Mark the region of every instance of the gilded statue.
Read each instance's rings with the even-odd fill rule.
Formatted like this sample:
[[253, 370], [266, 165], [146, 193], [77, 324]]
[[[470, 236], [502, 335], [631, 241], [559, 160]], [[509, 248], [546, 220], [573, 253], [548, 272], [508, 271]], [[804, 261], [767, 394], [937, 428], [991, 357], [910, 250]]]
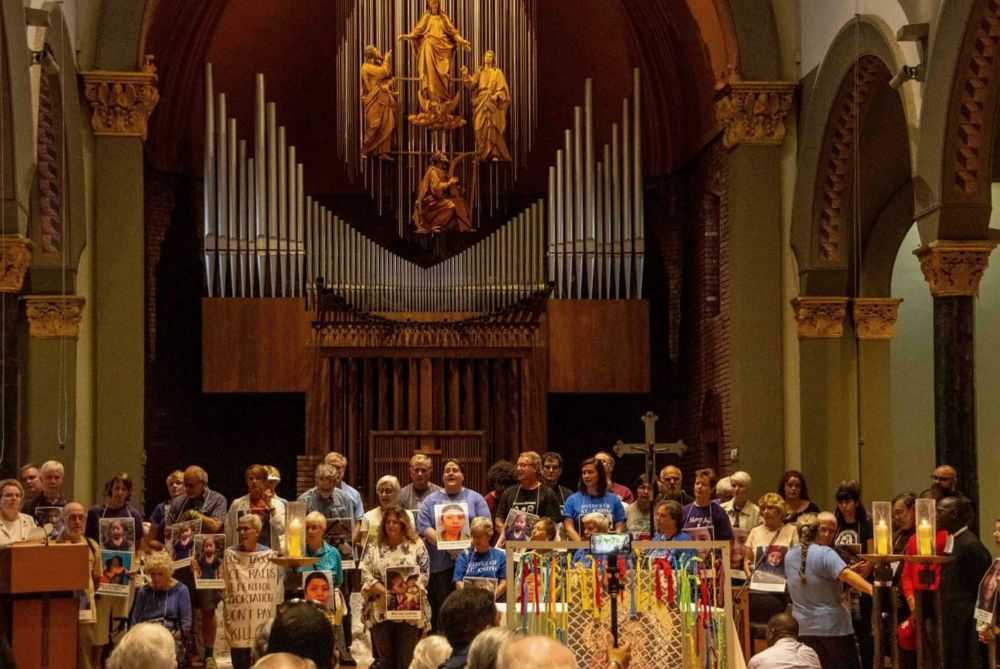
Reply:
[[392, 51], [390, 50], [383, 56], [375, 46], [370, 45], [365, 48], [365, 62], [361, 65], [362, 97], [365, 124], [361, 152], [362, 156], [375, 156], [383, 160], [392, 160], [390, 154], [393, 136], [396, 127], [397, 97], [394, 78], [392, 74]]
[[430, 163], [420, 182], [412, 219], [418, 234], [435, 234], [452, 231], [467, 232], [472, 230], [470, 209], [458, 187], [459, 179], [452, 173], [459, 158], [451, 162], [442, 151], [434, 151], [431, 156]]
[[426, 11], [410, 32], [400, 36], [399, 40], [412, 42], [415, 51], [419, 82], [418, 95], [421, 113], [410, 117], [412, 123], [438, 128], [453, 128], [464, 124], [464, 120], [454, 117], [452, 113], [459, 102], [457, 94], [453, 94], [451, 72], [452, 61], [455, 46], [459, 45], [468, 50], [472, 46], [459, 32], [446, 13], [442, 11], [440, 0], [427, 0]]
[[503, 72], [494, 64], [495, 54], [490, 49], [484, 55], [482, 64], [471, 76], [465, 66], [461, 68], [461, 80], [464, 85], [473, 91], [473, 121], [476, 143], [476, 156], [479, 161], [510, 161], [511, 157], [504, 138], [507, 121], [506, 116], [510, 101], [510, 91]]

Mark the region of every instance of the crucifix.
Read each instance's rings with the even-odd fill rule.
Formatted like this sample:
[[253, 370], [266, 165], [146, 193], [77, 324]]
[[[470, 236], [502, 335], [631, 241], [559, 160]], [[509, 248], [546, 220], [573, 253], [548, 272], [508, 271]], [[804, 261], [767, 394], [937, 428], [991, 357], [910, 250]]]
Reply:
[[[618, 458], [627, 455], [645, 455], [645, 471], [655, 499], [656, 486], [655, 467], [655, 456], [659, 453], [666, 453], [681, 456], [687, 451], [687, 445], [680, 441], [669, 443], [656, 443], [655, 432], [655, 424], [659, 418], [654, 413], [648, 411], [640, 418], [645, 425], [645, 443], [624, 443], [621, 439], [614, 445], [613, 449]], [[655, 505], [651, 504], [650, 509], [650, 534], [655, 535]]]

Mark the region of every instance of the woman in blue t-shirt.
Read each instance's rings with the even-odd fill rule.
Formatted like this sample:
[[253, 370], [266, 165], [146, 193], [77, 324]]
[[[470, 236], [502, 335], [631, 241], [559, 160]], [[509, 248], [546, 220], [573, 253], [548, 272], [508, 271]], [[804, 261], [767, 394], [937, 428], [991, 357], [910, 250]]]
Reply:
[[586, 458], [581, 465], [581, 478], [579, 484], [579, 492], [575, 493], [567, 498], [564, 506], [563, 513], [565, 531], [570, 540], [579, 542], [581, 534], [580, 519], [588, 513], [601, 513], [609, 518], [609, 525], [613, 527], [615, 532], [622, 532], [624, 528], [625, 510], [621, 500], [608, 489], [608, 477], [602, 462], [593, 458]]
[[[493, 524], [489, 518], [478, 517], [473, 519], [470, 528], [472, 545], [458, 553], [453, 580], [457, 589], [465, 587], [467, 578], [486, 579], [496, 579], [496, 584], [493, 594], [497, 601], [503, 601], [506, 588], [506, 552], [490, 546], [490, 541], [494, 531]], [[479, 587], [488, 582], [471, 582]]]

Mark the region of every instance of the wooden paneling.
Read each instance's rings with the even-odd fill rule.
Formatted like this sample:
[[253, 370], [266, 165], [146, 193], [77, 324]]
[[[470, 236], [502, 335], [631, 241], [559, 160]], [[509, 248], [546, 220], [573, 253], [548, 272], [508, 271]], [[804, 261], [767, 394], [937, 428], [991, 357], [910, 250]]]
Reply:
[[202, 388], [204, 392], [305, 392], [311, 382], [314, 357], [308, 347], [311, 331], [302, 298], [202, 299], [202, 361], [203, 373]]
[[549, 392], [570, 393], [647, 393], [650, 388], [649, 306], [646, 300], [549, 300], [546, 314], [549, 348]]

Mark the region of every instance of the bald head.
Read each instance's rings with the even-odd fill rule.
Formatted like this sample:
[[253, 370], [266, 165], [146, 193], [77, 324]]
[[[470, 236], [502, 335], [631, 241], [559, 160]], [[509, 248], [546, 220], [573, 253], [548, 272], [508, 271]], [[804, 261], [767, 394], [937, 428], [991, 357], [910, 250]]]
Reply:
[[768, 622], [766, 634], [769, 645], [772, 645], [782, 638], [790, 638], [797, 639], [799, 631], [799, 625], [796, 619], [791, 615], [787, 613], [779, 613], [770, 618]]
[[259, 660], [254, 664], [252, 669], [316, 669], [315, 663], [309, 659], [304, 659], [292, 654], [281, 652], [266, 655]]
[[497, 669], [577, 669], [576, 661], [571, 651], [565, 646], [549, 637], [541, 636], [525, 636], [512, 641], [504, 645], [498, 658]]
[[941, 465], [936, 468], [932, 474], [932, 488], [944, 494], [949, 494], [953, 493], [958, 489], [957, 472], [954, 467], [947, 465]]

